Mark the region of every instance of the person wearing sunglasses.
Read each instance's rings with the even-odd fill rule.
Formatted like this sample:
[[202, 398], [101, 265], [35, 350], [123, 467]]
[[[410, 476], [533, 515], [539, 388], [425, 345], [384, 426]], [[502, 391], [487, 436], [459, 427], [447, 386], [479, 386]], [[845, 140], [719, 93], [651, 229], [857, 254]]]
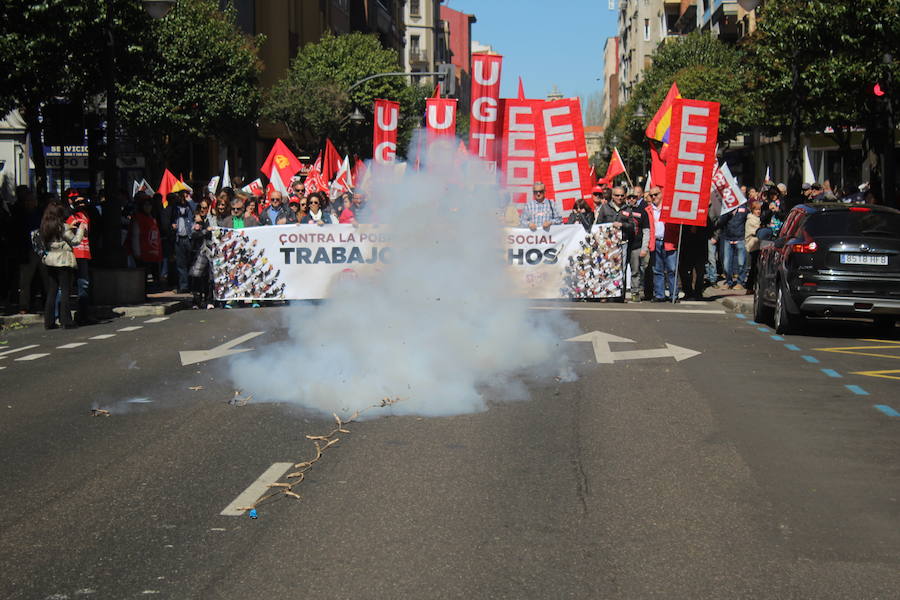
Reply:
[[321, 192], [315, 192], [308, 197], [308, 213], [300, 223], [307, 224], [314, 224], [321, 226], [327, 224], [332, 224], [332, 219], [330, 213], [323, 208], [326, 206], [325, 195]]
[[556, 205], [555, 200], [546, 198], [545, 183], [538, 181], [533, 184], [533, 194], [532, 198], [528, 199], [524, 207], [520, 216], [520, 227], [526, 227], [535, 232], [538, 226], [548, 231], [552, 225], [557, 225], [562, 224], [562, 219], [561, 212]]
[[601, 204], [597, 207], [595, 223], [612, 223], [618, 220], [620, 211], [625, 204], [625, 197], [626, 195], [624, 187], [618, 186], [612, 188], [611, 202]]

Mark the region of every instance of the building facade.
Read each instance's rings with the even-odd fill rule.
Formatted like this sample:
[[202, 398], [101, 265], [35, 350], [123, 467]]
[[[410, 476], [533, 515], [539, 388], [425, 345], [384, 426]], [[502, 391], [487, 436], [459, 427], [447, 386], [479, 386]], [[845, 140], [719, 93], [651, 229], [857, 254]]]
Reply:
[[456, 87], [460, 110], [467, 112], [471, 101], [471, 46], [472, 42], [471, 27], [477, 21], [476, 16], [452, 9], [442, 4], [440, 8], [440, 17], [444, 24], [444, 33], [450, 55], [450, 62], [454, 67], [456, 82]]
[[[449, 62], [449, 52], [444, 35], [444, 29], [440, 16], [440, 5], [443, 0], [407, 0], [403, 9], [405, 36], [404, 61], [405, 69], [407, 73], [428, 72], [436, 72], [439, 64]], [[433, 87], [437, 80], [434, 76], [413, 78], [414, 83]]]
[[603, 81], [601, 114], [600, 123], [604, 130], [608, 127], [611, 118], [619, 104], [619, 37], [608, 37], [604, 45], [603, 56]]
[[677, 35], [675, 28], [681, 9], [682, 0], [620, 0], [618, 21], [619, 59], [618, 73], [619, 77], [619, 103], [627, 102], [635, 85], [642, 79], [642, 74], [651, 65], [652, 55], [658, 45], [670, 36]]

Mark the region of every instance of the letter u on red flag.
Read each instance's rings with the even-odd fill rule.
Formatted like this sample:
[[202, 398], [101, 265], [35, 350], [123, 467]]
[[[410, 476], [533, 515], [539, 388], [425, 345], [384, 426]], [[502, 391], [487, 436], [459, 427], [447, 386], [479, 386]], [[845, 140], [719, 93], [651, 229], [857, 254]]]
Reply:
[[399, 103], [387, 100], [376, 99], [374, 105], [373, 161], [379, 164], [393, 163], [395, 159], [397, 146], [397, 135], [399, 119]]
[[436, 138], [443, 136], [454, 136], [456, 128], [456, 117], [457, 99], [430, 98], [426, 100], [426, 128], [428, 141], [432, 141]]
[[470, 114], [470, 135], [469, 148], [470, 154], [495, 163], [498, 156], [498, 143], [500, 123], [499, 117], [500, 105], [500, 85], [502, 62], [502, 56], [491, 54], [472, 54], [473, 75], [471, 89], [472, 100]]

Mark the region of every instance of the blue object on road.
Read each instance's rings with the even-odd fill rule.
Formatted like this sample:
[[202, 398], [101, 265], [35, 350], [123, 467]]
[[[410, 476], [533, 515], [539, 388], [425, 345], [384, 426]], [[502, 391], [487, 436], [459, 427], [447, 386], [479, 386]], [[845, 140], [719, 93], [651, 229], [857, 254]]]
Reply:
[[869, 393], [858, 385], [846, 385], [845, 387], [850, 391], [857, 395], [869, 395]]
[[784, 339], [782, 336], [778, 335], [773, 335], [769, 336], [775, 341], [783, 341]]
[[876, 409], [877, 409], [886, 415], [892, 417], [900, 417], [900, 413], [891, 407], [886, 405], [874, 405]]
[[802, 357], [806, 362], [813, 363], [819, 363], [818, 359], [812, 356], [807, 355], [803, 355]]
[[785, 348], [792, 351], [799, 351], [800, 349], [799, 347], [793, 344], [785, 344]]
[[830, 377], [835, 378], [842, 378], [842, 375], [836, 371], [832, 369], [821, 369], [822, 372]]
[[258, 516], [256, 509], [251, 509], [249, 512], [249, 516], [251, 519], [255, 519], [259, 517]]

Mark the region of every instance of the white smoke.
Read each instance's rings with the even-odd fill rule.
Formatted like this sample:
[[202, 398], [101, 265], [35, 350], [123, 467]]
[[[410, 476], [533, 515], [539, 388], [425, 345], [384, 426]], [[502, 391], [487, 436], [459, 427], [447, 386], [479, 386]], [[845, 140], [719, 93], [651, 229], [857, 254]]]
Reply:
[[514, 400], [528, 396], [520, 377], [548, 377], [565, 372], [562, 341], [576, 332], [578, 327], [555, 311], [530, 311], [526, 300], [512, 297], [502, 237], [505, 194], [484, 171], [481, 163], [459, 156], [451, 145], [432, 144], [419, 172], [408, 168], [402, 177], [378, 174], [369, 193], [370, 208], [392, 237], [392, 261], [376, 277], [341, 281], [321, 304], [290, 307], [287, 319], [288, 341], [261, 348], [251, 356], [246, 354], [233, 358], [230, 368], [234, 383], [257, 401], [289, 401], [317, 411], [345, 415], [389, 397], [403, 399], [390, 409], [396, 414], [446, 415], [486, 410], [485, 391], [494, 400]]

